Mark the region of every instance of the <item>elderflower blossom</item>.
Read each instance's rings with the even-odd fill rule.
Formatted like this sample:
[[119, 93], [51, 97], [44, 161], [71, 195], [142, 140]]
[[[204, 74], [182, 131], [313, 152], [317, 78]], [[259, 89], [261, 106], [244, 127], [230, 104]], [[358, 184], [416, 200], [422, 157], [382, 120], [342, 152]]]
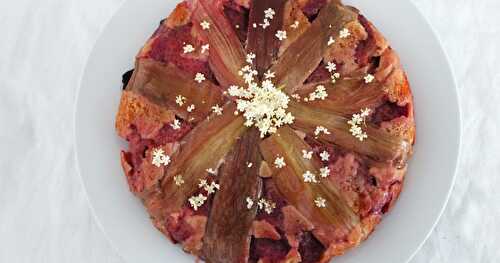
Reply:
[[264, 73], [264, 78], [266, 79], [270, 79], [275, 78], [275, 72], [273, 72], [270, 70], [268, 70], [268, 71]]
[[287, 32], [283, 30], [278, 30], [275, 35], [280, 41], [284, 41], [283, 40], [287, 39]]
[[183, 53], [185, 54], [190, 53], [195, 51], [195, 48], [192, 46], [194, 45], [188, 44], [184, 46], [183, 47]]
[[289, 101], [289, 97], [274, 85], [270, 79], [263, 80], [260, 85], [254, 82], [255, 77], [258, 75], [257, 71], [251, 68], [248, 64], [239, 71], [239, 75], [242, 76], [248, 86], [246, 89], [232, 85], [228, 90], [229, 95], [237, 98], [237, 110], [242, 113], [246, 120], [244, 125], [248, 127], [253, 126], [258, 128], [262, 137], [276, 132], [278, 128], [284, 125], [293, 123], [294, 118], [291, 114], [286, 112]]
[[369, 84], [367, 83], [369, 83], [373, 82], [375, 79], [375, 78], [372, 74], [368, 74], [364, 77], [365, 83]]
[[326, 207], [326, 199], [325, 199], [321, 197], [317, 197], [314, 201], [317, 207], [322, 208]]
[[182, 96], [183, 95], [178, 95], [175, 100], [176, 104], [179, 104], [177, 105], [182, 106], [185, 102], [186, 104], [186, 99], [187, 101], [186, 97]]
[[324, 151], [320, 153], [321, 160], [324, 161], [329, 161], [330, 155], [327, 151]]
[[308, 101], [314, 101], [318, 99], [321, 100], [325, 100], [328, 96], [328, 92], [327, 94], [325, 86], [321, 85], [318, 85], [315, 90], [315, 91], [309, 94]]
[[276, 168], [280, 169], [286, 166], [286, 164], [284, 160], [284, 157], [279, 156], [275, 159], [274, 163]]
[[342, 38], [346, 38], [350, 36], [351, 34], [349, 30], [350, 29], [345, 28], [343, 29], [339, 32], [339, 37]]
[[156, 166], [156, 167], [160, 167], [162, 165], [167, 166], [170, 162], [171, 161], [169, 156], [165, 154], [164, 150], [160, 148], [161, 149], [154, 149], [152, 153], [152, 164]]
[[325, 178], [329, 176], [331, 171], [330, 170], [328, 166], [326, 166], [321, 168], [320, 169], [320, 174], [322, 178]]
[[201, 22], [200, 25], [201, 26], [203, 30], [207, 30], [210, 29], [210, 23], [207, 21], [205, 20]]
[[199, 188], [201, 188], [205, 190], [208, 194], [209, 195], [215, 193], [216, 189], [218, 190], [220, 189], [220, 185], [212, 181], [209, 185], [207, 182], [208, 181], [204, 179], [200, 179]]
[[271, 214], [276, 207], [276, 203], [273, 202], [269, 200], [263, 198], [259, 200], [257, 204], [259, 209], [261, 210], [264, 209], [264, 210], [267, 214]]
[[180, 186], [185, 183], [182, 175], [177, 175], [172, 179], [174, 179], [174, 183], [178, 186]]
[[358, 114], [353, 114], [351, 119], [347, 122], [350, 126], [350, 133], [359, 140], [363, 141], [368, 138], [368, 136], [366, 132], [362, 130], [361, 126], [360, 126], [371, 113], [371, 109], [365, 108], [367, 109], [362, 109], [360, 113]]
[[213, 106], [212, 107], [212, 111], [217, 115], [222, 115], [223, 111], [223, 108], [221, 107], [217, 104]]
[[323, 133], [327, 135], [331, 134], [328, 130], [328, 129], [322, 126], [317, 126], [314, 133], [316, 137], [320, 135], [320, 133]]
[[328, 46], [330, 46], [335, 43], [335, 40], [331, 35], [327, 43]]
[[274, 9], [270, 8], [269, 8], [264, 11], [265, 17], [266, 18], [273, 19], [275, 14], [275, 13]]
[[246, 199], [247, 205], [247, 209], [251, 209], [253, 207], [254, 203], [254, 202], [251, 197], [247, 197]]
[[308, 159], [308, 160], [312, 159], [313, 151], [302, 150], [303, 156], [304, 159]]
[[310, 172], [311, 171], [306, 171], [303, 175], [304, 182], [309, 183], [318, 183], [317, 178], [316, 180], [316, 175]]
[[181, 124], [179, 120], [177, 119], [175, 119], [170, 125], [174, 130], [178, 130], [181, 129]]
[[246, 62], [250, 64], [252, 64], [254, 59], [256, 58], [256, 55], [255, 54], [251, 52], [252, 53], [247, 54], [246, 57]]
[[207, 199], [207, 197], [202, 194], [197, 195], [199, 196], [193, 196], [188, 199], [190, 200], [188, 200], [192, 208], [196, 211], [197, 211], [199, 207], [200, 207], [204, 204]]
[[337, 67], [335, 63], [333, 62], [328, 62], [326, 68], [330, 73], [335, 72], [337, 69]]
[[199, 83], [202, 83], [205, 79], [206, 81], [205, 75], [202, 73], [196, 73], [195, 77], [195, 81]]
[[210, 46], [209, 44], [204, 44], [206, 45], [202, 45], [201, 48], [201, 52], [202, 54], [209, 50]]
[[218, 174], [217, 173], [213, 168], [210, 168], [206, 169], [206, 172], [209, 174], [214, 176]]

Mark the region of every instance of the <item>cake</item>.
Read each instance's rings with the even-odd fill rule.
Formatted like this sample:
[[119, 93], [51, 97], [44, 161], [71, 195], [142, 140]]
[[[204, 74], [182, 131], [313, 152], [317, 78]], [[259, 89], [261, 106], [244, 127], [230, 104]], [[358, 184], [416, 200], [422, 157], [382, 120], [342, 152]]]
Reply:
[[134, 69], [123, 75], [124, 88], [116, 119], [117, 134], [128, 142], [128, 149], [121, 151], [121, 163], [131, 192], [142, 201], [155, 227], [169, 239], [197, 258], [211, 263], [230, 262], [326, 262], [357, 246], [368, 237], [396, 201], [400, 193], [415, 139], [413, 100], [409, 83], [396, 53], [377, 29], [356, 9], [334, 0], [187, 0], [178, 4], [171, 14], [163, 21], [136, 56]]

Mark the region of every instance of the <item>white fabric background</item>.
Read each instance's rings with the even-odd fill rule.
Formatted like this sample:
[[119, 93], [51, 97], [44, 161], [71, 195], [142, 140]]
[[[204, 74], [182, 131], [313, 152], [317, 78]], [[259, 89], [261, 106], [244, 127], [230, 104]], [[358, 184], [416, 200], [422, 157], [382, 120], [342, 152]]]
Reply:
[[[124, 0], [0, 0], [0, 243], [0, 262], [122, 262], [94, 222], [81, 184], [76, 171], [73, 140], [73, 106], [86, 59], [101, 30]], [[412, 263], [443, 262], [463, 263], [476, 262], [500, 262], [500, 192], [496, 189], [500, 183], [499, 171], [500, 167], [500, 116], [498, 106], [500, 99], [500, 71], [498, 67], [500, 60], [500, 0], [413, 0], [437, 31], [450, 57], [457, 78], [463, 121], [463, 143], [458, 178], [452, 197], [443, 217], [432, 235]]]

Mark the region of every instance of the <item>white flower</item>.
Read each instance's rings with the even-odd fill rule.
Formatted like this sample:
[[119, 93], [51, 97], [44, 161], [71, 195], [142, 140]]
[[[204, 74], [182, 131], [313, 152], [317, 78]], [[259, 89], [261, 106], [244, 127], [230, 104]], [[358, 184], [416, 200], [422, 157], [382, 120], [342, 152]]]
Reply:
[[268, 201], [265, 205], [265, 209], [264, 209], [267, 214], [271, 214], [276, 207], [276, 204], [273, 202]]
[[270, 79], [275, 78], [275, 72], [273, 72], [270, 70], [268, 70], [268, 71], [264, 73], [264, 78], [266, 79]]
[[284, 157], [279, 156], [275, 159], [274, 163], [276, 168], [280, 169], [286, 166], [286, 164], [284, 160]]
[[326, 92], [326, 88], [322, 85], [318, 85], [315, 90], [315, 91], [309, 94], [308, 101], [314, 101], [317, 99], [324, 100], [328, 97], [328, 93]]
[[[248, 127], [254, 126], [258, 128], [262, 138], [267, 134], [275, 133], [280, 126], [293, 123], [294, 117], [285, 111], [288, 107], [289, 97], [274, 85], [270, 78], [266, 79], [259, 84], [253, 81], [258, 74], [256, 70], [252, 69], [250, 65], [245, 65], [238, 73], [249, 87], [245, 89], [234, 85], [229, 87], [228, 92], [231, 96], [239, 98], [236, 101], [238, 111], [243, 113], [246, 120], [244, 125]], [[268, 77], [275, 75], [271, 72], [266, 72]]]
[[341, 78], [340, 77], [340, 73], [336, 72], [331, 75], [331, 79], [332, 83], [336, 83], [337, 79]]
[[276, 208], [276, 204], [275, 203], [270, 201], [271, 200], [267, 200], [263, 198], [262, 199], [261, 198], [257, 204], [259, 209], [264, 209], [267, 214], [271, 214], [272, 213], [274, 208]]
[[152, 156], [152, 164], [156, 166], [156, 167], [160, 167], [162, 165], [167, 166], [170, 162], [171, 161], [169, 156], [165, 154], [163, 149], [159, 148], [160, 149], [153, 149]]
[[321, 197], [317, 197], [314, 201], [317, 207], [322, 208], [326, 207], [326, 199], [325, 199]]
[[320, 168], [320, 174], [322, 178], [325, 178], [329, 176], [331, 171], [330, 170], [328, 166], [324, 166], [326, 167]]
[[213, 168], [210, 168], [206, 169], [206, 172], [209, 174], [214, 176], [218, 174], [217, 173]]
[[178, 95], [177, 97], [176, 95], [176, 101], [175, 99], [177, 105], [181, 106], [185, 103], [187, 99], [183, 96], [182, 95]]
[[368, 74], [364, 77], [365, 83], [368, 83], [366, 84], [373, 82], [374, 79], [375, 81], [375, 79], [374, 75], [370, 74]]
[[187, 111], [191, 113], [195, 108], [195, 106], [196, 105], [192, 104], [191, 105], [187, 107]]
[[186, 44], [183, 48], [183, 50], [184, 54], [194, 52], [195, 50], [195, 48], [190, 44]]
[[331, 62], [328, 62], [326, 68], [331, 74], [333, 72], [336, 71], [337, 67], [335, 63]]
[[296, 29], [299, 27], [299, 21], [295, 20], [297, 21], [293, 21], [295, 22], [291, 25], [290, 26], [291, 28]]
[[322, 126], [317, 126], [314, 133], [316, 136], [320, 136], [318, 135], [322, 132], [327, 135], [331, 134], [328, 130], [328, 129]]
[[175, 184], [178, 186], [180, 186], [185, 183], [184, 182], [182, 175], [176, 175], [175, 177], [174, 175], [174, 179], [173, 177]]
[[207, 184], [204, 186], [204, 190], [207, 191], [208, 194], [212, 194], [215, 193], [216, 189], [218, 190], [220, 189], [220, 185], [214, 182], [210, 182], [212, 183], [209, 185]]
[[335, 43], [335, 40], [331, 35], [327, 43], [328, 46], [330, 46]]
[[262, 198], [262, 199], [259, 200], [257, 204], [259, 209], [263, 209], [265, 205], [266, 201], [267, 202], [266, 200]]
[[206, 80], [205, 75], [202, 73], [196, 73], [195, 80], [196, 82], [201, 83], [205, 80]]
[[270, 23], [268, 19], [266, 17], [263, 21], [263, 23], [258, 24], [264, 29], [265, 29], [270, 26]]
[[202, 45], [201, 48], [201, 53], [204, 53], [209, 50], [210, 46], [209, 44], [204, 44], [206, 45]]
[[310, 159], [308, 160], [312, 159], [312, 157], [313, 151], [302, 150], [304, 160], [305, 159]]
[[250, 64], [252, 64], [254, 59], [256, 58], [256, 55], [254, 53], [250, 53], [246, 55], [246, 62]]
[[339, 37], [342, 38], [346, 38], [350, 36], [351, 34], [349, 30], [350, 29], [345, 28], [343, 29], [339, 32]]
[[287, 37], [287, 32], [282, 30], [278, 30], [275, 36], [281, 41], [285, 40]]
[[199, 188], [203, 188], [204, 186], [208, 185], [207, 182], [207, 180], [205, 179], [200, 179], [200, 183], [198, 184]]
[[304, 182], [309, 183], [316, 183], [318, 182], [316, 178], [316, 175], [315, 175], [309, 171], [306, 171], [303, 175]]
[[368, 108], [362, 109], [360, 114], [353, 114], [351, 120], [347, 121], [350, 126], [350, 133], [359, 140], [363, 141], [368, 138], [368, 136], [366, 132], [364, 132], [360, 126], [370, 114], [371, 113], [371, 109]]
[[368, 136], [366, 132], [364, 132], [362, 133], [357, 135], [356, 138], [357, 138], [361, 141], [363, 141], [368, 138]]
[[222, 115], [223, 109], [224, 108], [220, 107], [217, 103], [215, 106], [212, 106], [212, 111], [217, 115]]
[[364, 118], [369, 116], [371, 112], [371, 109], [367, 108], [363, 109], [362, 108], [360, 116]]
[[268, 8], [268, 9], [264, 11], [265, 17], [266, 18], [273, 19], [273, 18], [275, 14], [275, 13], [274, 9], [270, 8]]
[[330, 155], [327, 151], [324, 151], [320, 153], [321, 160], [324, 161], [329, 161]]
[[353, 125], [352, 127], [351, 125], [350, 131], [352, 135], [357, 136], [361, 134], [362, 134], [363, 131], [362, 131], [361, 127]]
[[198, 196], [194, 196], [190, 197], [188, 201], [195, 211], [197, 211], [199, 207], [201, 207], [207, 199], [203, 194], [199, 194]]
[[201, 26], [203, 30], [207, 30], [210, 29], [210, 23], [207, 21], [205, 20], [201, 22], [200, 25]]
[[179, 120], [178, 119], [174, 119], [173, 123], [170, 124], [171, 127], [175, 130], [179, 130], [181, 128], [181, 124]]
[[246, 199], [247, 205], [247, 209], [251, 209], [253, 207], [254, 203], [254, 202], [251, 197], [247, 197]]

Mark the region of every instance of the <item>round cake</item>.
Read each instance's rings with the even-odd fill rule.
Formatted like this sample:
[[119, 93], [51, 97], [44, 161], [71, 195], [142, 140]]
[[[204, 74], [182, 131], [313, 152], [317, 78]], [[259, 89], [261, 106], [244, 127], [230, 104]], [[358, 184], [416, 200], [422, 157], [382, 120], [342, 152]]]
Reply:
[[401, 191], [415, 137], [415, 130], [412, 94], [398, 56], [378, 30], [356, 9], [334, 0], [187, 0], [178, 4], [175, 9], [160, 25], [136, 56], [134, 69], [123, 75], [124, 88], [116, 120], [117, 134], [128, 142], [128, 149], [121, 152], [121, 161], [130, 189], [143, 203], [155, 227], [174, 243], [180, 244], [183, 250], [206, 262], [216, 263], [255, 262], [326, 262], [356, 246], [366, 239], [394, 204]]

